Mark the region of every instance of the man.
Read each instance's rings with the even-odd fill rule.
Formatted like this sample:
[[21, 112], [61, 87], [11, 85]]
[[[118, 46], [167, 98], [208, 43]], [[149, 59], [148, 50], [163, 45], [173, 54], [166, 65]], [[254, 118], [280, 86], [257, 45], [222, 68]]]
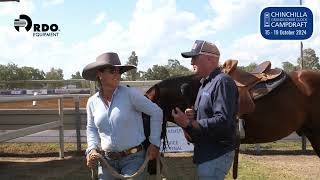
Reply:
[[219, 61], [220, 53], [216, 45], [206, 41], [200, 40], [196, 40], [190, 52], [181, 53], [184, 58], [191, 58], [191, 64], [196, 75], [202, 78], [201, 81], [202, 85], [199, 89], [194, 108], [187, 109], [184, 114], [177, 106], [172, 112], [172, 116], [174, 117], [176, 124], [185, 129], [185, 130], [191, 138], [194, 144], [194, 156], [193, 160], [197, 167], [198, 176], [200, 180], [214, 179], [217, 180], [224, 179], [231, 166], [234, 155], [236, 124], [236, 118], [238, 103], [238, 92], [235, 84], [231, 77], [226, 74], [222, 73], [219, 67]]

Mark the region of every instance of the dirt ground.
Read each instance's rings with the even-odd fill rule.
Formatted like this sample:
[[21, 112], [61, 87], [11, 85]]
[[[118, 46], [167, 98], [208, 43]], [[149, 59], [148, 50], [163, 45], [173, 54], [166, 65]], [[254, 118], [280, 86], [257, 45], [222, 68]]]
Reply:
[[[0, 109], [39, 109], [58, 108], [58, 100], [56, 99], [53, 99], [49, 100], [40, 100], [36, 101], [36, 106], [33, 106], [33, 101], [24, 101], [5, 103], [0, 103]], [[64, 108], [74, 108], [74, 99], [72, 98], [64, 98], [64, 104], [63, 102]], [[84, 97], [80, 98], [80, 108], [84, 108], [86, 107], [87, 97]]]
[[[86, 168], [84, 158], [80, 156], [67, 156], [62, 160], [57, 157], [0, 157], [0, 179], [5, 180], [40, 179], [75, 179], [79, 180], [86, 179], [90, 179], [90, 170]], [[275, 168], [302, 179], [311, 180], [319, 179], [320, 175], [320, 159], [314, 155], [262, 155], [240, 154], [240, 164], [243, 159], [255, 162], [267, 168]], [[172, 178], [167, 178], [170, 179], [180, 180], [191, 179], [196, 179], [195, 171], [195, 167], [192, 163], [192, 155], [187, 153], [178, 155], [172, 154], [166, 155], [165, 161], [168, 168], [168, 173]], [[253, 176], [252, 179], [256, 179]]]

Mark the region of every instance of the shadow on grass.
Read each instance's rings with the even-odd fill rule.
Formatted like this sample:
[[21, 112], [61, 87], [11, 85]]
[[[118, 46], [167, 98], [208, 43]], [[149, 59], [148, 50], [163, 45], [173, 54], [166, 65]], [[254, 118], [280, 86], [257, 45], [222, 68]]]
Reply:
[[259, 156], [264, 155], [289, 155], [287, 156], [294, 155], [292, 156], [299, 155], [316, 155], [314, 151], [312, 150], [308, 150], [304, 151], [300, 150], [259, 150], [261, 151], [253, 150], [240, 150], [241, 155], [242, 154], [253, 155]]
[[57, 159], [40, 162], [20, 161], [24, 158], [19, 159], [19, 155], [18, 158], [19, 162], [14, 161], [10, 160], [2, 160], [0, 163], [0, 179], [4, 180], [8, 179], [8, 180], [12, 179], [17, 180], [33, 179], [80, 179], [78, 180], [86, 179], [90, 179], [90, 170], [86, 166], [84, 157], [76, 157], [72, 156], [64, 159]]
[[[0, 161], [0, 180], [30, 180], [40, 180], [46, 179], [53, 180], [86, 180], [91, 179], [91, 174], [90, 170], [86, 167], [85, 162], [85, 156], [69, 156], [64, 159], [58, 159], [58, 153], [44, 153], [42, 154], [15, 154], [16, 156], [14, 158], [10, 153], [10, 158]], [[196, 171], [195, 166], [192, 162], [192, 157], [166, 157], [165, 162], [168, 167], [168, 171], [169, 179], [179, 180], [190, 179], [196, 179]], [[28, 156], [36, 158], [32, 162], [28, 159], [25, 161], [22, 160]], [[33, 162], [37, 160], [37, 157], [42, 160], [48, 158], [48, 161], [38, 162]], [[147, 174], [147, 179], [155, 179], [155, 178]], [[68, 153], [70, 155], [76, 152], [66, 152], [66, 157]], [[13, 158], [16, 160], [11, 160]], [[15, 161], [19, 160], [19, 162]]]
[[86, 179], [90, 179], [90, 170], [86, 166], [84, 157], [67, 157], [69, 158], [53, 160], [41, 162], [32, 162], [28, 161], [22, 162], [17, 162], [9, 160], [7, 161], [5, 160], [0, 162], [0, 179], [2, 180], [19, 179], [17, 180], [34, 179], [75, 179], [79, 180]]

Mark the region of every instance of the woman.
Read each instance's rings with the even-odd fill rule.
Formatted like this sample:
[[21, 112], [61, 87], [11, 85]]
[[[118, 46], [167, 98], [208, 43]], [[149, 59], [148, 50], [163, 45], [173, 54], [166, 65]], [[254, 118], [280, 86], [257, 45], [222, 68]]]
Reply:
[[[91, 168], [95, 168], [97, 161], [96, 154], [98, 149], [102, 150], [105, 157], [111, 166], [121, 174], [128, 176], [134, 174], [143, 163], [146, 155], [151, 160], [156, 158], [159, 152], [161, 128], [163, 115], [161, 109], [155, 104], [148, 99], [139, 91], [135, 89], [119, 85], [121, 74], [137, 67], [130, 65], [121, 65], [120, 59], [116, 53], [109, 52], [102, 54], [96, 58], [96, 61], [87, 65], [83, 70], [82, 75], [85, 80], [97, 81], [101, 90], [88, 99], [87, 106], [87, 141], [88, 147], [86, 151], [87, 157], [87, 166]], [[149, 139], [151, 143], [146, 152], [141, 144], [145, 139], [143, 127], [142, 112], [149, 115], [150, 119], [151, 133]], [[101, 166], [98, 166], [98, 175], [99, 179], [114, 179], [108, 171], [108, 170]], [[143, 174], [134, 179], [143, 179]]]

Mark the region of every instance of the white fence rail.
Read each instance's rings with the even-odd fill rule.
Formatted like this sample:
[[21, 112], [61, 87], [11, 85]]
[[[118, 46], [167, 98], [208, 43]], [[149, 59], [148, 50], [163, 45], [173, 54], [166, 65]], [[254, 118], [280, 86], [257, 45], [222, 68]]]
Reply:
[[1, 97], [0, 99], [0, 103], [15, 102], [22, 101], [43, 100], [53, 99], [57, 99], [58, 107], [58, 113], [59, 119], [56, 121], [28, 127], [0, 134], [0, 142], [2, 142], [32, 134], [50, 129], [57, 128], [58, 126], [59, 130], [59, 146], [60, 144], [59, 156], [60, 158], [64, 158], [64, 136], [63, 115], [64, 117], [63, 108], [63, 100], [64, 96], [62, 95], [57, 95], [53, 96], [44, 96], [24, 97]]

